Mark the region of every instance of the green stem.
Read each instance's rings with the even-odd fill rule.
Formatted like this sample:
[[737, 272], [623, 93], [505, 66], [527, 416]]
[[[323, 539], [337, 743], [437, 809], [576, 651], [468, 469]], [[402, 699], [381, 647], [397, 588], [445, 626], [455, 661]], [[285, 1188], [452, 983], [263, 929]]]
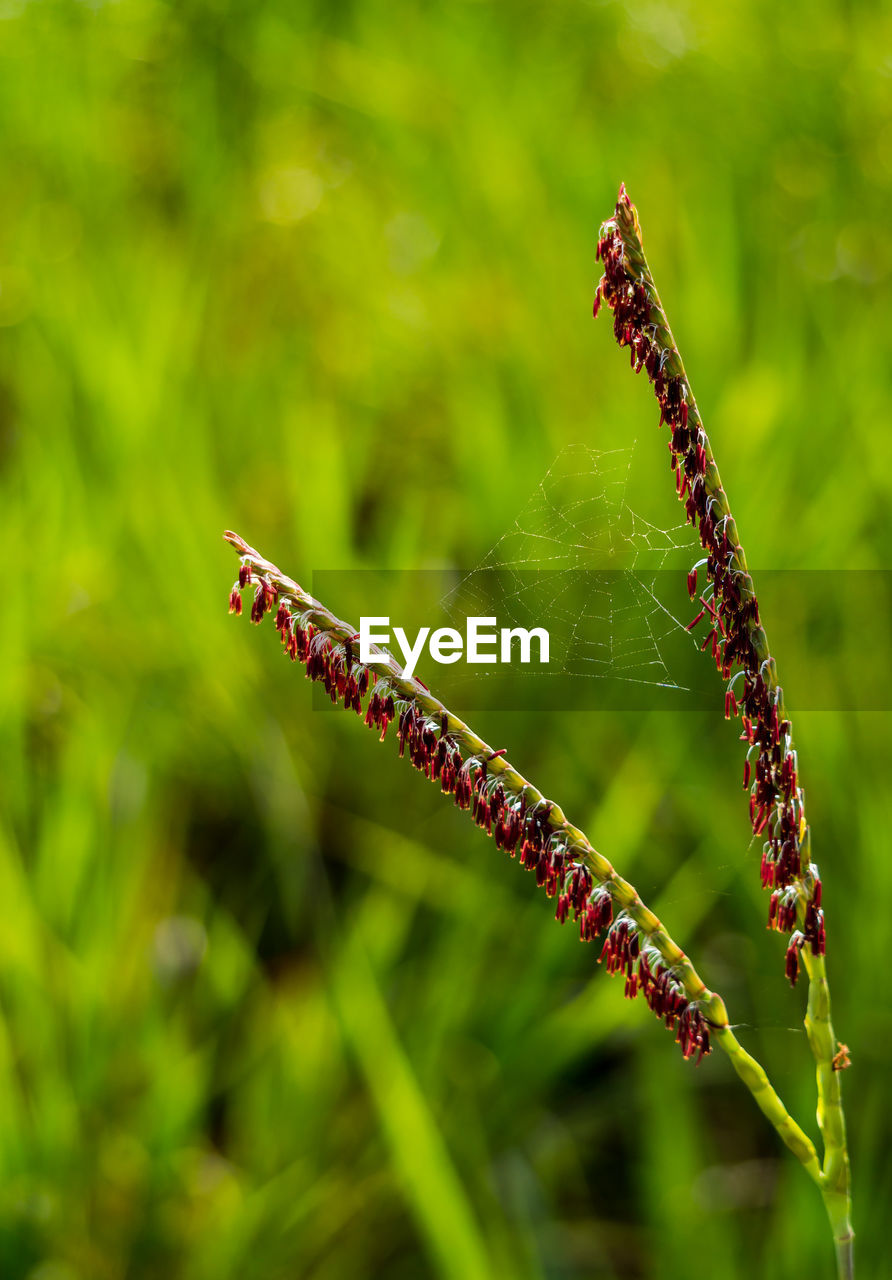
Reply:
[[841, 1072], [834, 1064], [834, 1057], [839, 1051], [830, 1016], [830, 999], [824, 957], [804, 953], [803, 957], [809, 977], [809, 994], [805, 1025], [810, 1046], [815, 1059], [818, 1097], [817, 1118], [824, 1144], [824, 1159], [822, 1175], [822, 1192], [834, 1235], [840, 1278], [853, 1276], [853, 1245], [854, 1235], [851, 1224], [850, 1172], [841, 1091]]
[[787, 1146], [800, 1161], [813, 1181], [820, 1187], [822, 1183], [821, 1167], [814, 1145], [788, 1113], [781, 1100], [771, 1085], [763, 1068], [752, 1056], [743, 1049], [730, 1029], [725, 1029], [717, 1035], [718, 1041], [728, 1054], [738, 1075], [750, 1090], [763, 1113], [771, 1123]]
[[834, 1233], [837, 1267], [839, 1280], [854, 1280], [854, 1260], [853, 1249], [854, 1235], [848, 1222], [848, 1210], [844, 1213], [845, 1222], [841, 1229], [838, 1229], [832, 1210], [828, 1204]]

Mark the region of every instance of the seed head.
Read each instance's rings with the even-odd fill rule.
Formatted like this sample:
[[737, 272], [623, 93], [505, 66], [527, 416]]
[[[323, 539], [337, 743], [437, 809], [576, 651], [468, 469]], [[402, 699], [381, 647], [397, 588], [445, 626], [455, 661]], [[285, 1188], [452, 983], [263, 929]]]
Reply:
[[[601, 957], [609, 973], [623, 973], [626, 996], [644, 995], [648, 1004], [675, 1034], [685, 1057], [701, 1057], [710, 1050], [708, 1028], [698, 1008], [690, 1002], [679, 979], [658, 959], [649, 963], [642, 948], [649, 938], [627, 913], [614, 918], [615, 902], [611, 879], [598, 882], [586, 860], [594, 853], [548, 802], [532, 792], [505, 761], [506, 749], [462, 750], [449, 713], [439, 705], [435, 715], [428, 709], [434, 700], [419, 693], [407, 693], [406, 682], [396, 676], [395, 682], [358, 662], [354, 647], [355, 633], [302, 593], [299, 587], [234, 535], [227, 536], [254, 566], [244, 580], [256, 582], [251, 617], [258, 625], [275, 604], [275, 625], [288, 657], [303, 664], [307, 678], [323, 685], [332, 702], [358, 714], [384, 741], [390, 724], [396, 720], [398, 753], [454, 800], [495, 843], [531, 873], [548, 898], [556, 898], [555, 919], [564, 924], [572, 914], [584, 942], [605, 938]], [[241, 598], [234, 587], [229, 603]], [[410, 682], [412, 690], [421, 690], [420, 682]]]
[[[783, 715], [783, 697], [768, 650], [752, 580], [747, 570], [726, 494], [721, 485], [705, 430], [660, 306], [643, 252], [637, 214], [622, 186], [614, 214], [602, 227], [596, 254], [604, 269], [596, 290], [596, 304], [603, 300], [613, 312], [614, 335], [620, 347], [630, 346], [635, 369], [645, 368], [660, 409], [659, 426], [668, 425], [670, 463], [687, 519], [697, 533], [706, 556], [687, 576], [687, 589], [692, 600], [696, 594], [698, 568], [705, 563], [708, 587], [700, 599], [702, 607], [686, 628], [692, 632], [708, 615], [709, 623], [700, 648], [709, 651], [720, 675], [727, 681], [735, 668], [744, 675], [741, 693], [726, 689], [725, 717], [742, 717], [744, 739], [755, 749], [755, 769], [747, 755], [743, 787], [750, 790], [750, 814], [754, 836], [766, 835], [772, 855], [762, 861], [762, 882], [767, 886], [801, 884], [802, 897], [809, 898], [812, 881], [803, 879], [801, 844], [808, 831], [802, 813], [804, 806], [789, 720]], [[791, 824], [786, 811], [795, 800], [800, 820]], [[812, 947], [822, 945], [816, 924]]]

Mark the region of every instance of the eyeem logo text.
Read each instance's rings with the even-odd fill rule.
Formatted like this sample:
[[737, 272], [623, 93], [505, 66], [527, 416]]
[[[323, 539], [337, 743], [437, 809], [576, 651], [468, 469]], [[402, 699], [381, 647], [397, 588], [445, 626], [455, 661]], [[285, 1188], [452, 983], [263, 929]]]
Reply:
[[[404, 663], [403, 676], [411, 678], [427, 643], [432, 659], [440, 664], [453, 664], [463, 657], [467, 663], [511, 663], [516, 653], [520, 663], [531, 663], [533, 640], [538, 641], [538, 662], [544, 664], [549, 663], [549, 634], [544, 628], [502, 628], [496, 631], [496, 617], [468, 617], [465, 636], [455, 628], [444, 627], [431, 632], [430, 627], [422, 627], [411, 644], [403, 627], [392, 627], [393, 636], [402, 653]], [[368, 665], [388, 665], [390, 660], [386, 655], [373, 652], [371, 646], [391, 644], [390, 617], [360, 617], [359, 644], [359, 662]]]

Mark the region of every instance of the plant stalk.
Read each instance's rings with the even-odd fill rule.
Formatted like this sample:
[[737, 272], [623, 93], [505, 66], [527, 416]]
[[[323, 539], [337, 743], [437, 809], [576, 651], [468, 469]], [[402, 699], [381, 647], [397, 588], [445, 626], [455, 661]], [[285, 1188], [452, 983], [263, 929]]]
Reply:
[[[808, 1171], [821, 1190], [833, 1230], [840, 1280], [853, 1277], [853, 1234], [850, 1218], [850, 1178], [840, 1077], [841, 1069], [848, 1065], [847, 1051], [838, 1043], [831, 1021], [830, 997], [823, 954], [815, 954], [805, 945], [800, 952], [808, 976], [809, 992], [804, 1024], [816, 1067], [818, 1103], [817, 1119], [824, 1146], [823, 1164], [816, 1166], [799, 1149], [796, 1128], [789, 1132], [781, 1115], [774, 1115], [775, 1098], [762, 1092], [759, 1065], [729, 1044], [730, 1031], [717, 1037], [768, 1118]], [[660, 369], [665, 378], [681, 379], [686, 405], [687, 421], [701, 443], [705, 457], [703, 481], [710, 505], [724, 523], [737, 583], [742, 599], [754, 601], [756, 593], [711, 446], [694, 396], [644, 252], [640, 225], [634, 206], [622, 187], [613, 220], [622, 240], [626, 269], [633, 281], [645, 288], [648, 305], [646, 331], [661, 357]], [[804, 797], [800, 790], [800, 873], [794, 880], [797, 920], [802, 926], [818, 880], [817, 869], [811, 859], [810, 830], [804, 820]], [[762, 678], [776, 700], [779, 719], [789, 721], [764, 627], [756, 609], [746, 625]]]

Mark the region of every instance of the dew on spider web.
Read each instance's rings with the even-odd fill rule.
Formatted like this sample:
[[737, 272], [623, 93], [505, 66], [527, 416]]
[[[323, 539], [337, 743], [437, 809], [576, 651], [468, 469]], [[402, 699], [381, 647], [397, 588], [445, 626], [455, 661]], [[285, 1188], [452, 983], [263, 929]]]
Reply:
[[[688, 617], [676, 617], [687, 601], [685, 592], [665, 591], [666, 570], [677, 566], [679, 552], [688, 557], [695, 547], [692, 532], [684, 523], [665, 530], [633, 511], [627, 500], [634, 449], [598, 450], [581, 444], [565, 448], [551, 465], [510, 528], [445, 598], [447, 612], [467, 616], [497, 616], [499, 627], [545, 626], [553, 639], [549, 675], [612, 679], [680, 689], [667, 654], [668, 641], [684, 630]], [[529, 668], [524, 674], [542, 674], [541, 668]]]

